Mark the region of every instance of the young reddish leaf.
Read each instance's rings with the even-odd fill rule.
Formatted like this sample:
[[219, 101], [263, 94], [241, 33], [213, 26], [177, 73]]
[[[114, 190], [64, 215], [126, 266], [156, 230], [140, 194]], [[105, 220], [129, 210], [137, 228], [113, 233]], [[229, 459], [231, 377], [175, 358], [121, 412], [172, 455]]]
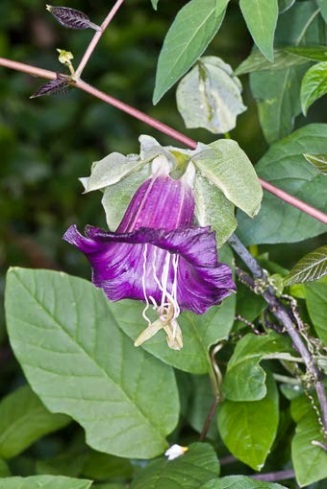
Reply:
[[58, 7], [47, 5], [46, 7], [49, 12], [53, 15], [60, 24], [68, 28], [77, 29], [84, 29], [91, 28], [95, 30], [100, 30], [100, 27], [90, 21], [89, 17], [84, 13], [78, 10], [66, 7]]
[[50, 81], [42, 85], [30, 98], [34, 98], [46, 95], [49, 95], [61, 93], [65, 93], [69, 87], [69, 84], [66, 77], [61, 76], [63, 75], [58, 75], [58, 78]]

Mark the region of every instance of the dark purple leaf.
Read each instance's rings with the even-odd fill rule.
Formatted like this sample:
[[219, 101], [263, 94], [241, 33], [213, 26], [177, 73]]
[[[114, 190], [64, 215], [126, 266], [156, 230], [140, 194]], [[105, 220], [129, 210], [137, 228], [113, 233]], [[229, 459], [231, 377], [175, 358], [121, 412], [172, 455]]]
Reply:
[[98, 26], [91, 22], [88, 16], [82, 12], [78, 10], [66, 7], [58, 7], [47, 5], [47, 9], [57, 20], [60, 24], [68, 28], [77, 29], [83, 29], [92, 28], [96, 30], [100, 30], [99, 26]]
[[41, 86], [30, 98], [34, 98], [46, 95], [49, 95], [61, 93], [65, 93], [69, 87], [69, 83], [68, 83], [66, 78], [62, 76], [58, 76], [58, 78], [50, 81]]

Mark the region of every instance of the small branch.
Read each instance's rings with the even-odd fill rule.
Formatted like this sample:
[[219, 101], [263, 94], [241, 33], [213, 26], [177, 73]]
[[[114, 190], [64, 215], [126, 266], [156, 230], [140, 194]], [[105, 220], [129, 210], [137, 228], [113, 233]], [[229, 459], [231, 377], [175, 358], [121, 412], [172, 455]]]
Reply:
[[94, 50], [104, 32], [115, 15], [125, 0], [117, 0], [100, 27], [100, 30], [95, 33], [88, 47], [85, 52], [75, 73], [76, 78], [79, 79]]
[[186, 136], [163, 123], [126, 104], [111, 96], [106, 94], [83, 81], [84, 80], [78, 80], [75, 86], [108, 104], [113, 106], [122, 111], [165, 134], [187, 146], [192, 147], [192, 149], [196, 149], [197, 143]]
[[0, 57], [0, 65], [14, 70], [26, 73], [33, 76], [44, 78], [48, 79], [53, 80], [57, 78], [57, 73], [53, 71], [47, 70], [30, 65]]
[[219, 396], [216, 396], [213, 401], [209, 412], [206, 419], [201, 433], [199, 439], [199, 441], [203, 441], [205, 438], [207, 434], [214, 416], [215, 416], [216, 411], [219, 403]]
[[[195, 141], [181, 133], [136, 109], [101, 91], [88, 84], [80, 79], [76, 79], [75, 86], [110, 105], [111, 105], [150, 126], [178, 141], [191, 149], [195, 149], [197, 145]], [[327, 215], [315, 208], [267, 182], [263, 179], [259, 179], [263, 188], [285, 202], [297, 208], [303, 212], [320, 221], [327, 224]], [[33, 66], [9, 60], [4, 58], [0, 58], [0, 65], [32, 75], [50, 79], [56, 79], [58, 74], [50, 71], [37, 68]], [[100, 34], [96, 33], [94, 38]]]
[[250, 477], [254, 479], [268, 482], [272, 482], [291, 479], [295, 479], [295, 474], [294, 470], [282, 470], [284, 471], [280, 471], [263, 474], [259, 474], [251, 475]]
[[[306, 346], [303, 342], [300, 334], [296, 328], [291, 312], [285, 306], [281, 300], [276, 297], [274, 290], [270, 285], [260, 292], [263, 297], [269, 305], [272, 313], [284, 327], [291, 339], [295, 348], [301, 356], [313, 382], [316, 392], [320, 407], [325, 437], [327, 436], [327, 402], [326, 393], [322, 382], [320, 379], [320, 373], [314, 362], [312, 357]], [[251, 271], [253, 275], [257, 279], [261, 279], [265, 276], [264, 272], [258, 263], [241, 242], [234, 234], [228, 241], [234, 250]], [[253, 291], [257, 284], [247, 273], [240, 271], [238, 273], [242, 280], [246, 282]]]

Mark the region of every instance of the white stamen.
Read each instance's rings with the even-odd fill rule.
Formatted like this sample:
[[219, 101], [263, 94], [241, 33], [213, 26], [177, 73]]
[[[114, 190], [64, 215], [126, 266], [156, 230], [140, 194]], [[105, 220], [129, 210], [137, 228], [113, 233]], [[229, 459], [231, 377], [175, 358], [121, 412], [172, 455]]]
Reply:
[[149, 326], [151, 325], [151, 322], [146, 313], [149, 307], [149, 301], [147, 296], [146, 285], [145, 283], [146, 279], [146, 271], [147, 251], [147, 244], [145, 244], [143, 254], [143, 268], [142, 281], [142, 285], [143, 293], [146, 304], [146, 305], [142, 312], [142, 317], [145, 319]]

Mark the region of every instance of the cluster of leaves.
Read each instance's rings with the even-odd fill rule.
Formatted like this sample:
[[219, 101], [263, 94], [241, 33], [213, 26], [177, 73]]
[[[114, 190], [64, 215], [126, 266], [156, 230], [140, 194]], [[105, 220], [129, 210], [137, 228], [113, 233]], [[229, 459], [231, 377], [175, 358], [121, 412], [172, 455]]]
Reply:
[[[142, 328], [142, 305], [128, 300], [113, 304], [87, 281], [60, 272], [12, 268], [7, 275], [6, 298], [7, 329], [12, 349], [29, 384], [4, 395], [0, 405], [0, 489], [20, 488], [105, 489], [176, 487], [194, 489], [254, 488], [280, 489], [280, 484], [260, 482], [245, 475], [262, 470], [275, 471], [293, 466], [298, 484], [302, 487], [327, 479], [327, 453], [320, 447], [325, 443], [318, 406], [299, 356], [286, 336], [274, 331], [263, 300], [238, 283], [238, 293], [200, 317], [186, 312], [179, 318], [184, 337], [184, 349], [178, 352], [167, 349], [164, 336], [159, 334], [137, 350], [132, 344]], [[159, 60], [153, 101], [157, 102], [191, 67], [191, 71], [178, 87], [178, 106], [187, 124], [219, 133], [233, 129], [237, 115], [244, 110], [238, 76], [249, 73], [252, 95], [257, 101], [260, 123], [269, 148], [256, 165], [258, 175], [322, 210], [326, 208], [326, 177], [327, 125], [321, 123], [305, 124], [305, 120], [296, 120], [301, 127], [294, 130], [295, 118], [323, 94], [324, 60], [310, 68], [310, 62], [324, 55], [322, 46], [326, 43], [326, 0], [257, 0], [249, 11], [249, 0], [241, 0], [235, 7], [242, 16], [257, 47], [234, 73], [225, 62], [212, 56], [199, 58], [224, 24], [229, 0], [190, 0], [178, 13], [165, 39]], [[319, 236], [325, 231], [324, 225], [271, 195], [265, 195], [260, 211], [254, 219], [261, 197], [247, 157], [234, 140], [220, 140], [214, 143], [200, 145], [200, 156], [195, 152], [197, 175], [198, 220], [203, 224], [211, 223], [218, 229], [220, 246], [235, 228], [234, 207], [228, 208], [227, 201], [237, 206], [238, 236], [255, 251], [262, 245], [293, 243]], [[327, 326], [326, 246], [322, 246], [306, 257], [290, 272], [271, 260], [268, 253], [256, 254], [262, 266], [271, 273], [270, 284], [281, 283], [281, 288], [298, 300], [297, 308], [306, 320], [301, 333], [322, 373], [326, 370]], [[94, 166], [90, 178], [82, 180], [86, 190], [102, 189], [108, 226], [115, 228], [132, 190], [146, 177], [148, 158], [129, 159], [116, 151]], [[86, 14], [53, 10], [61, 18], [68, 15], [69, 28], [92, 27]], [[188, 446], [188, 452], [169, 462], [162, 453], [173, 443]], [[213, 117], [225, 96], [232, 101], [222, 110], [227, 126], [213, 123]], [[220, 403], [208, 432], [203, 431], [213, 404], [219, 397]], [[233, 266], [233, 256], [226, 244], [220, 251], [220, 259]], [[169, 148], [179, 162], [195, 153]], [[205, 110], [189, 123], [187, 117], [201, 101]], [[232, 454], [235, 465], [220, 467], [219, 460]], [[257, 335], [234, 316], [250, 321]], [[75, 213], [68, 201], [60, 213]], [[217, 356], [212, 348], [215, 344], [223, 347]], [[205, 442], [198, 443], [200, 433], [206, 434]], [[54, 117], [56, 107], [52, 104], [49, 117]], [[89, 160], [95, 159], [94, 150], [89, 150]], [[153, 7], [160, 8], [160, 2], [152, 0]], [[118, 145], [123, 154], [129, 149]], [[86, 217], [97, 212], [84, 211]], [[98, 111], [91, 119], [96, 123]]]

